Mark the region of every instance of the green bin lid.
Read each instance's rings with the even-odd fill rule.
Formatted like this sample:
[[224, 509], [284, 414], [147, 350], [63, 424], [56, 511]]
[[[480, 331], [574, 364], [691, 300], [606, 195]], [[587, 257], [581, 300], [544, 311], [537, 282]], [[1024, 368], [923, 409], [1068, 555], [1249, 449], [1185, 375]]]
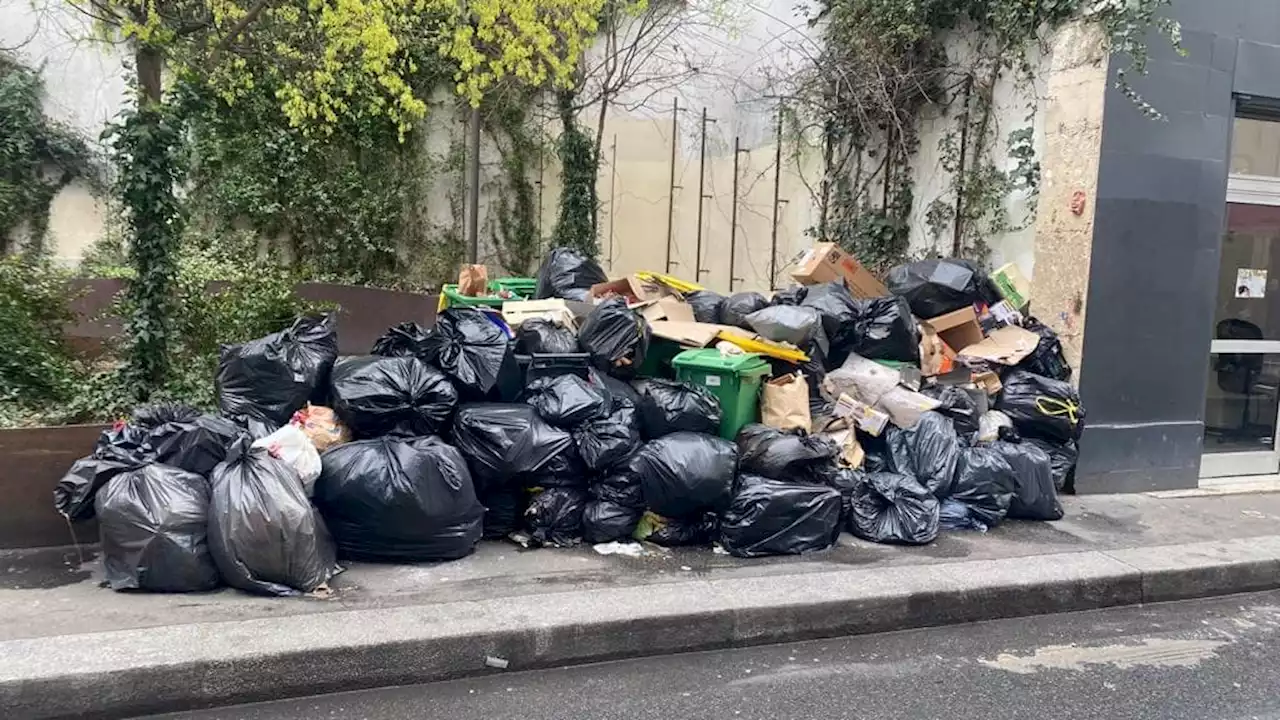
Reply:
[[678, 368], [694, 368], [705, 371], [716, 371], [735, 374], [739, 376], [751, 376], [770, 373], [771, 367], [761, 355], [753, 353], [726, 356], [721, 354], [719, 350], [714, 348], [685, 350], [674, 357], [672, 364]]

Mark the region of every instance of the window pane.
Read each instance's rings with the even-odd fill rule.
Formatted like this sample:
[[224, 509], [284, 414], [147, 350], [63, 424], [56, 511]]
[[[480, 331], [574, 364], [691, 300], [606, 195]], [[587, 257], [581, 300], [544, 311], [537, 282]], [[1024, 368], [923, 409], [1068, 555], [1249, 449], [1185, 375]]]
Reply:
[[1237, 339], [1280, 340], [1280, 207], [1229, 203], [1227, 229], [1223, 242], [1215, 317], [1214, 339]]
[[1237, 118], [1234, 122], [1232, 144], [1231, 173], [1272, 177], [1280, 177], [1280, 122], [1242, 118]]
[[1248, 354], [1224, 354], [1211, 355], [1206, 403], [1204, 452], [1209, 453], [1252, 451], [1271, 451], [1273, 447], [1277, 418], [1280, 383], [1280, 355]]

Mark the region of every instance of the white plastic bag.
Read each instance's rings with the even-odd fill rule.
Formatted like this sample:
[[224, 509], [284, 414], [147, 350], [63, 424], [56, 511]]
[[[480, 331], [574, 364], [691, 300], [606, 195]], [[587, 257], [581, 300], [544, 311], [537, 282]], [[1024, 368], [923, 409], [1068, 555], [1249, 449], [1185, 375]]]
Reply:
[[253, 442], [252, 447], [265, 449], [274, 457], [281, 459], [296, 470], [302, 481], [303, 488], [308, 497], [312, 497], [315, 483], [321, 472], [322, 467], [319, 453], [304, 431], [295, 425], [289, 424], [276, 431]]
[[999, 427], [1013, 427], [1013, 423], [1009, 416], [999, 410], [991, 410], [980, 416], [979, 423], [978, 442], [985, 443], [994, 442], [999, 440]]

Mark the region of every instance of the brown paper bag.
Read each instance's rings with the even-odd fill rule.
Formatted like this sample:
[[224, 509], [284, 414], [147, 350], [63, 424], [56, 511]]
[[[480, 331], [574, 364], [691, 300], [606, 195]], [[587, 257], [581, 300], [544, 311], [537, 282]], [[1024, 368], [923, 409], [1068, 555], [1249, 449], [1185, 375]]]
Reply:
[[808, 384], [800, 372], [767, 381], [763, 386], [761, 398], [761, 415], [763, 424], [782, 430], [799, 428], [807, 432], [811, 431], [811, 421]]
[[488, 291], [487, 267], [483, 265], [469, 265], [463, 264], [460, 270], [458, 288], [459, 293], [464, 296], [475, 297], [486, 295]]

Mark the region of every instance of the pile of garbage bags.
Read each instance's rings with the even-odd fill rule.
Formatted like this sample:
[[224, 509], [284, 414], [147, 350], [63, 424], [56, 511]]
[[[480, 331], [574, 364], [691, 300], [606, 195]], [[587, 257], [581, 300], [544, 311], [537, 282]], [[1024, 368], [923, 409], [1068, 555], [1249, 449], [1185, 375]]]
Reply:
[[[639, 280], [618, 291], [595, 262], [573, 250], [549, 252], [536, 278], [536, 297], [575, 303], [576, 310], [506, 316], [496, 309], [459, 305], [444, 308], [430, 327], [408, 322], [389, 329], [365, 355], [339, 357], [334, 316], [301, 317], [276, 334], [223, 348], [217, 373], [218, 415], [176, 403], [145, 406], [103, 433], [90, 454], [73, 465], [54, 490], [55, 507], [71, 521], [98, 518], [108, 585], [117, 590], [196, 593], [226, 585], [262, 595], [321, 593], [345, 561], [430, 562], [463, 559], [484, 539], [512, 539], [534, 548], [638, 540], [665, 546], [717, 545], [737, 557], [808, 553], [832, 547], [842, 532], [876, 543], [927, 544], [943, 530], [989, 529], [1008, 519], [1055, 520], [1064, 514], [1057, 494], [1070, 484], [1085, 418], [1057, 337], [1043, 324], [1015, 312], [973, 327], [971, 338], [999, 338], [1004, 326], [1025, 331], [1035, 346], [1015, 359], [946, 346], [947, 328], [933, 328], [927, 318], [995, 305], [1000, 293], [980, 268], [960, 260], [930, 260], [893, 269], [884, 296], [863, 298], [840, 280], [793, 286], [769, 297], [753, 291], [726, 296], [670, 280], [641, 279], [664, 286], [665, 313], [686, 311], [703, 328], [736, 328], [758, 344], [796, 406], [773, 428], [760, 413], [723, 429], [743, 408], [723, 404], [717, 385], [659, 376], [649, 355], [662, 331]], [[719, 343], [725, 358], [745, 351]]]

